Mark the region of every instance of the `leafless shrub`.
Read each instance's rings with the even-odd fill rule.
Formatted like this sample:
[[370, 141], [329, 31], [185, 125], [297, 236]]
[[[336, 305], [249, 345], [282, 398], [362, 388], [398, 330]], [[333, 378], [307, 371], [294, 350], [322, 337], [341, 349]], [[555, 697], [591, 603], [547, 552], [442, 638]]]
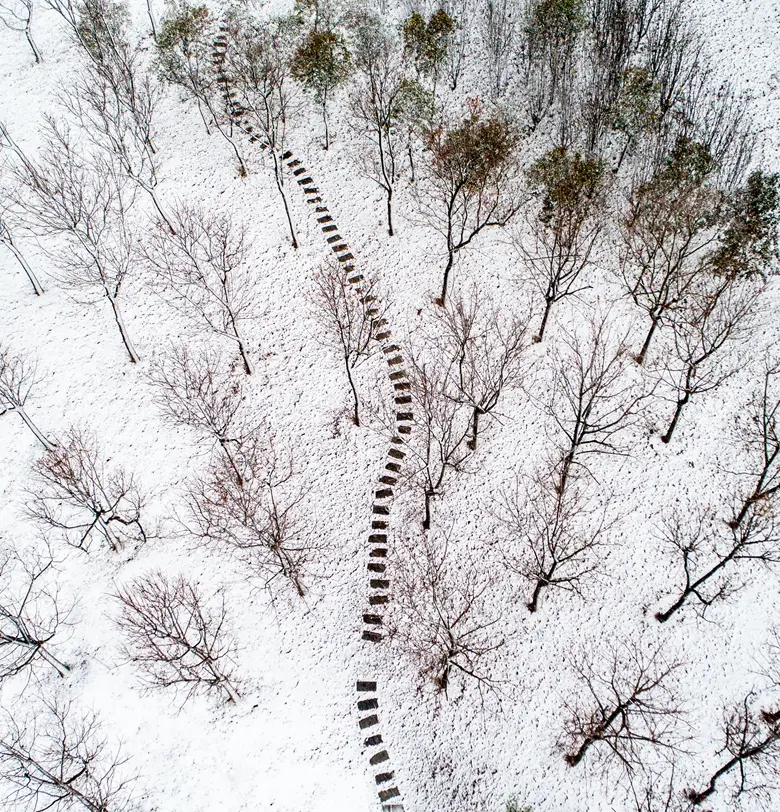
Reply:
[[343, 361], [353, 398], [353, 423], [360, 425], [358, 392], [353, 377], [353, 370], [381, 351], [381, 345], [375, 339], [377, 325], [386, 313], [388, 306], [386, 297], [380, 293], [377, 281], [362, 282], [358, 291], [348, 280], [343, 270], [335, 262], [324, 266], [315, 277], [311, 300], [314, 315], [322, 329], [321, 341], [340, 356]]
[[14, 355], [9, 348], [0, 345], [0, 416], [10, 412], [16, 412], [48, 452], [53, 450], [55, 446], [37, 427], [28, 415], [25, 406], [28, 399], [38, 380], [36, 366], [23, 356]]
[[738, 525], [722, 530], [710, 512], [700, 511], [691, 516], [678, 512], [667, 518], [663, 528], [663, 540], [682, 567], [683, 583], [678, 596], [668, 609], [657, 612], [655, 618], [663, 623], [687, 603], [693, 602], [702, 616], [714, 602], [725, 600], [741, 588], [742, 583], [735, 583], [730, 572], [735, 566], [760, 565], [771, 567], [780, 563], [780, 539], [772, 513], [759, 511], [758, 506], [753, 506]]
[[237, 444], [232, 461], [223, 456], [216, 457], [207, 474], [191, 483], [187, 500], [188, 514], [185, 525], [189, 532], [202, 542], [217, 543], [233, 551], [270, 589], [279, 578], [291, 584], [302, 598], [306, 593], [305, 578], [314, 553], [318, 546], [301, 523], [300, 508], [306, 496], [306, 490], [300, 485], [292, 454], [280, 454], [266, 436], [269, 430], [264, 427]]
[[44, 526], [60, 532], [68, 544], [89, 553], [95, 535], [99, 536], [116, 552], [128, 543], [141, 543], [148, 539], [141, 517], [144, 501], [134, 477], [119, 466], [108, 467], [93, 435], [78, 428], [71, 428], [61, 439], [58, 445], [44, 454], [34, 465], [35, 483], [29, 494], [28, 508], [30, 515]]
[[602, 653], [583, 652], [572, 665], [578, 683], [574, 697], [565, 701], [567, 717], [559, 744], [568, 765], [575, 766], [592, 750], [597, 763], [604, 769], [615, 767], [630, 775], [648, 763], [654, 750], [662, 749], [673, 755], [680, 743], [677, 727], [682, 711], [674, 690], [674, 678], [681, 665], [678, 661], [668, 659], [657, 645], [646, 646], [642, 641], [607, 642]]
[[727, 709], [724, 715], [722, 729], [722, 748], [719, 752], [724, 754], [724, 761], [711, 776], [707, 785], [703, 790], [688, 789], [684, 794], [692, 806], [699, 806], [715, 793], [721, 783], [727, 782], [732, 785], [731, 800], [733, 804], [745, 793], [768, 797], [766, 793], [780, 772], [780, 712], [755, 708], [755, 695], [751, 692]]
[[22, 713], [6, 713], [0, 736], [0, 775], [7, 788], [3, 801], [7, 808], [27, 812], [57, 812], [82, 808], [92, 812], [124, 812], [133, 806], [132, 783], [135, 778], [123, 776], [127, 760], [116, 747], [111, 747], [95, 714], [74, 712], [70, 703], [42, 699], [39, 707], [22, 718]]
[[414, 663], [424, 680], [432, 682], [437, 691], [448, 693], [456, 676], [465, 681], [474, 680], [481, 694], [486, 689], [495, 691], [499, 684], [492, 674], [489, 655], [505, 644], [495, 629], [502, 618], [488, 607], [495, 587], [495, 580], [477, 560], [458, 558], [457, 563], [449, 550], [450, 540], [446, 535], [426, 534], [404, 544], [395, 566], [396, 575], [390, 634], [404, 656]]
[[171, 228], [159, 228], [152, 236], [144, 255], [156, 273], [155, 281], [170, 298], [171, 303], [186, 316], [204, 324], [211, 330], [236, 344], [246, 373], [251, 375], [253, 366], [249, 357], [242, 326], [250, 311], [253, 298], [253, 277], [246, 265], [245, 228], [234, 225], [228, 214], [211, 215], [197, 205], [181, 205], [171, 213]]
[[[489, 91], [491, 98], [498, 99], [506, 89], [508, 71], [513, 53], [518, 23], [517, 7], [507, 0], [487, 0], [483, 7], [480, 22], [480, 32], [487, 63], [490, 86]], [[513, 20], [513, 11], [516, 15]]]
[[582, 595], [583, 583], [597, 574], [608, 546], [605, 536], [609, 529], [604, 508], [600, 509], [591, 504], [579, 483], [572, 483], [560, 494], [554, 484], [554, 476], [543, 475], [532, 478], [517, 477], [514, 489], [502, 491], [497, 501], [495, 513], [503, 528], [504, 537], [500, 543], [502, 558], [508, 569], [528, 582], [532, 592], [526, 606], [531, 613], [536, 611], [544, 589], [560, 589]]
[[182, 576], [170, 578], [158, 570], [137, 578], [128, 586], [117, 591], [115, 598], [121, 603], [121, 613], [114, 621], [124, 635], [123, 653], [141, 670], [146, 685], [151, 688], [177, 688], [185, 692], [185, 701], [200, 691], [223, 695], [231, 702], [238, 702], [239, 695], [233, 683], [230, 666], [235, 646], [225, 632], [227, 614], [223, 598], [220, 608], [212, 610], [205, 605], [196, 587]]
[[69, 667], [51, 652], [50, 643], [57, 635], [59, 629], [67, 619], [68, 611], [62, 604], [55, 585], [48, 584], [55, 564], [48, 548], [40, 551], [15, 551], [5, 554], [0, 566], [0, 681], [6, 678], [34, 668], [39, 660], [48, 663], [62, 678], [70, 671]]

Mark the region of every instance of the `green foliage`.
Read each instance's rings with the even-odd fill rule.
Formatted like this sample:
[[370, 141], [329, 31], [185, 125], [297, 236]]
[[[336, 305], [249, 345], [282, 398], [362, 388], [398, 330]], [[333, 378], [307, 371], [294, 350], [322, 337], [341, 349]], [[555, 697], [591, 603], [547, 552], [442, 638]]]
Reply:
[[479, 189], [496, 176], [511, 162], [517, 143], [517, 136], [505, 118], [498, 114], [483, 119], [480, 109], [473, 105], [469, 116], [458, 126], [450, 130], [437, 129], [430, 134], [429, 145], [432, 151], [434, 168], [438, 174], [450, 177], [467, 191]]
[[584, 0], [539, 0], [532, 9], [527, 27], [527, 33], [530, 39], [540, 45], [556, 47], [572, 42], [578, 33], [585, 29], [587, 24], [586, 11]]
[[412, 57], [418, 74], [426, 76], [436, 76], [441, 65], [446, 56], [449, 47], [451, 35], [455, 27], [455, 20], [442, 9], [432, 15], [427, 24], [422, 16], [416, 12], [410, 15], [403, 24], [403, 35], [405, 52]]
[[415, 129], [424, 129], [430, 126], [435, 110], [435, 98], [433, 93], [427, 90], [417, 81], [410, 79], [405, 79], [401, 84], [394, 100], [393, 119]]
[[750, 175], [744, 188], [737, 193], [733, 205], [733, 213], [712, 259], [712, 266], [716, 274], [732, 278], [739, 277], [764, 276], [772, 262], [780, 258], [778, 247], [778, 225], [780, 221], [780, 173], [766, 174], [759, 170]]
[[171, 12], [162, 22], [156, 44], [159, 52], [169, 52], [179, 49], [185, 54], [190, 52], [192, 44], [201, 40], [209, 24], [209, 12], [205, 6], [193, 6], [182, 0], [180, 2], [168, 4]]
[[78, 19], [77, 34], [82, 44], [98, 62], [105, 60], [109, 54], [126, 44], [126, 39], [130, 18], [126, 4], [120, 0], [86, 0], [77, 7]]
[[349, 76], [352, 68], [350, 52], [342, 36], [334, 31], [320, 31], [312, 30], [294, 52], [292, 63], [292, 75], [307, 88], [313, 92], [318, 103], [324, 104], [329, 90], [343, 83]]
[[505, 812], [533, 812], [533, 809], [529, 806], [521, 807], [519, 802], [516, 796], [512, 796], [507, 800], [505, 808]]
[[603, 189], [604, 177], [604, 168], [602, 163], [594, 158], [583, 158], [578, 151], [571, 155], [565, 147], [556, 147], [537, 160], [526, 174], [532, 189], [542, 196], [542, 206], [540, 220], [545, 223], [551, 223], [555, 220], [587, 217], [593, 206], [600, 198]]
[[654, 81], [651, 73], [647, 68], [633, 67], [623, 71], [620, 93], [616, 106], [613, 124], [614, 129], [627, 135], [631, 136], [650, 128], [657, 117], [659, 96], [659, 85]]

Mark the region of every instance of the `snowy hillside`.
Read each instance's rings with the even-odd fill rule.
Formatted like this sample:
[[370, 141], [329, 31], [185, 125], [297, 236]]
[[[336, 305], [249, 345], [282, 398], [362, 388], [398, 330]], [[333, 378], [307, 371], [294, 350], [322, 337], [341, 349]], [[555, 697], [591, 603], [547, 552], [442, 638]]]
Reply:
[[[301, 3], [295, 22], [267, 22], [294, 11], [288, 4], [195, 7], [150, 0], [158, 44], [146, 2], [87, 1], [35, 0], [32, 33], [41, 63], [24, 37], [24, 0], [0, 2], [0, 153], [0, 793], [10, 810], [361, 812], [643, 812], [780, 809], [780, 637], [776, 631], [780, 564], [780, 284], [776, 236], [780, 203], [780, 7], [769, 0], [661, 0], [447, 0], [443, 35], [426, 26], [438, 3]], [[326, 96], [329, 148], [325, 151], [323, 105], [302, 47], [326, 42], [343, 64]], [[624, 55], [596, 64], [595, 19], [609, 32], [628, 31]], [[403, 21], [419, 10], [423, 33]]]

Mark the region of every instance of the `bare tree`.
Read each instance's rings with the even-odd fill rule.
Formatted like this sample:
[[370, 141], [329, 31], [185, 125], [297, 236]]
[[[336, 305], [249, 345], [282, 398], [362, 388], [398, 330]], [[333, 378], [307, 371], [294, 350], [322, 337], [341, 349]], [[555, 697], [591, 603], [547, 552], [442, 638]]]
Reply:
[[502, 618], [489, 607], [496, 581], [479, 562], [459, 557], [456, 563], [449, 549], [450, 539], [445, 535], [426, 534], [403, 545], [396, 564], [395, 592], [393, 597], [390, 638], [398, 645], [403, 655], [412, 661], [426, 681], [431, 681], [437, 690], [447, 694], [455, 676], [475, 681], [481, 693], [486, 689], [495, 691], [498, 684], [492, 673], [489, 655], [504, 645], [505, 640], [495, 632]]
[[163, 80], [180, 88], [195, 101], [207, 132], [211, 133], [210, 124], [214, 126], [230, 146], [237, 160], [240, 177], [246, 177], [246, 166], [237, 142], [237, 132], [226, 86], [226, 77], [220, 74], [220, 60], [214, 61], [214, 39], [217, 33], [213, 20], [205, 6], [192, 6], [184, 0], [179, 0], [169, 6], [169, 14], [163, 19], [160, 33], [156, 41], [158, 71]]
[[173, 425], [189, 427], [216, 443], [233, 470], [232, 476], [241, 484], [241, 473], [235, 462], [235, 451], [254, 428], [250, 423], [243, 404], [244, 397], [241, 381], [224, 368], [220, 356], [207, 350], [191, 351], [186, 344], [175, 346], [167, 356], [157, 361], [150, 370], [150, 380], [155, 389], [156, 401], [166, 419]]
[[768, 361], [765, 367], [762, 385], [752, 398], [748, 411], [740, 426], [740, 436], [751, 458], [749, 469], [740, 473], [751, 481], [752, 489], [747, 497], [741, 497], [734, 517], [729, 523], [732, 528], [738, 527], [756, 503], [765, 502], [773, 498], [780, 488], [780, 392], [778, 388], [778, 376], [780, 372], [780, 363]]
[[751, 692], [727, 709], [724, 715], [722, 727], [722, 750], [725, 760], [710, 777], [706, 787], [702, 790], [687, 789], [685, 795], [692, 806], [698, 806], [708, 799], [724, 781], [729, 781], [733, 786], [731, 797], [733, 804], [744, 793], [750, 792], [754, 795], [768, 788], [767, 784], [756, 783], [756, 776], [768, 780], [775, 780], [780, 770], [780, 712], [760, 710], [755, 707], [755, 695]]
[[48, 583], [55, 563], [47, 546], [44, 550], [6, 553], [0, 565], [0, 681], [10, 676], [18, 674], [34, 667], [39, 660], [49, 664], [62, 678], [70, 671], [69, 667], [51, 652], [50, 644], [67, 618], [68, 611], [62, 604], [56, 587]]
[[674, 339], [673, 348], [662, 372], [662, 380], [671, 390], [675, 410], [671, 421], [661, 440], [665, 443], [670, 442], [683, 410], [692, 397], [715, 390], [738, 370], [739, 360], [726, 361], [722, 356], [724, 348], [744, 336], [752, 318], [756, 315], [761, 288], [749, 281], [743, 283], [725, 279], [692, 292], [685, 306], [677, 310], [672, 324]]
[[120, 292], [134, 265], [134, 239], [129, 229], [127, 214], [133, 200], [126, 177], [103, 154], [91, 155], [83, 151], [74, 141], [69, 130], [48, 117], [42, 158], [36, 163], [28, 158], [0, 123], [0, 136], [13, 150], [17, 159], [13, 173], [21, 188], [14, 202], [23, 214], [26, 226], [40, 235], [65, 237], [66, 248], [46, 249], [58, 267], [54, 277], [83, 301], [91, 302], [103, 299], [108, 302], [131, 362], [136, 363], [139, 357], [126, 328], [119, 302]]
[[716, 167], [705, 147], [684, 138], [679, 138], [663, 167], [657, 170], [651, 179], [636, 186], [629, 199], [627, 208], [620, 221], [623, 248], [620, 258], [620, 271], [626, 290], [637, 307], [646, 313], [650, 323], [642, 347], [635, 357], [638, 363], [642, 364], [656, 330], [682, 306], [697, 280], [706, 270], [705, 257], [717, 242], [722, 214], [723, 198], [720, 192], [706, 183]]
[[56, 812], [83, 808], [89, 812], [123, 812], [130, 809], [133, 801], [131, 786], [134, 777], [123, 777], [127, 760], [118, 748], [111, 748], [95, 713], [75, 713], [70, 703], [42, 699], [39, 705], [24, 718], [19, 712], [5, 713], [5, 723], [0, 733], [0, 776], [8, 788], [3, 800], [9, 809], [24, 810], [31, 812]]
[[656, 613], [655, 617], [660, 622], [664, 622], [685, 605], [693, 600], [702, 616], [714, 602], [727, 599], [743, 585], [734, 583], [728, 572], [736, 566], [760, 565], [771, 568], [780, 562], [780, 538], [772, 513], [761, 513], [755, 504], [737, 527], [728, 527], [725, 533], [706, 510], [692, 516], [675, 513], [665, 520], [662, 531], [662, 539], [682, 567], [683, 583], [678, 595], [668, 609]]
[[281, 156], [284, 152], [287, 127], [292, 123], [300, 107], [291, 75], [292, 39], [283, 18], [260, 23], [234, 15], [230, 22], [231, 44], [227, 52], [225, 73], [248, 132], [256, 132], [271, 158], [275, 183], [283, 204], [293, 247], [297, 249], [298, 243], [285, 190]]
[[60, 440], [58, 445], [44, 454], [34, 465], [35, 483], [29, 494], [28, 510], [31, 516], [45, 526], [61, 532], [68, 544], [88, 552], [96, 534], [104, 540], [113, 551], [119, 551], [125, 544], [145, 542], [148, 538], [141, 518], [144, 501], [133, 475], [116, 465], [108, 469], [93, 434], [72, 427]]
[[454, 22], [455, 26], [451, 36], [451, 41], [446, 55], [445, 72], [451, 90], [456, 91], [459, 82], [469, 42], [469, 37], [473, 22], [475, 11], [475, 3], [471, 0], [446, 0], [440, 5]]
[[411, 481], [422, 491], [424, 499], [423, 529], [428, 530], [431, 525], [431, 504], [433, 499], [441, 494], [448, 473], [462, 472], [471, 453], [467, 442], [472, 432], [471, 411], [449, 396], [449, 372], [438, 359], [426, 360], [410, 352], [409, 365], [410, 394], [416, 428], [412, 434], [396, 438], [408, 451], [412, 459]]
[[557, 492], [564, 493], [575, 466], [588, 470], [583, 458], [596, 454], [625, 454], [625, 434], [636, 422], [640, 406], [646, 395], [643, 384], [626, 375], [627, 353], [624, 339], [615, 336], [609, 326], [609, 320], [607, 316], [590, 318], [588, 335], [584, 338], [580, 333], [564, 334], [561, 349], [556, 351], [552, 387], [544, 407], [558, 430], [555, 471]]
[[159, 228], [152, 236], [145, 254], [147, 260], [155, 271], [155, 284], [169, 295], [171, 303], [183, 314], [204, 324], [211, 330], [235, 343], [238, 349], [246, 374], [252, 374], [253, 368], [248, 352], [242, 326], [250, 311], [253, 299], [253, 278], [246, 264], [245, 228], [234, 225], [229, 215], [208, 213], [197, 205], [181, 205], [171, 213], [172, 229]]
[[188, 497], [188, 517], [185, 523], [186, 529], [203, 542], [217, 543], [234, 551], [244, 563], [270, 587], [278, 579], [287, 580], [302, 598], [306, 593], [304, 580], [317, 544], [309, 536], [299, 520], [300, 507], [306, 497], [306, 490], [300, 486], [292, 454], [279, 454], [267, 437], [270, 431], [265, 426], [243, 440], [233, 453], [232, 461], [223, 456], [216, 457], [206, 475], [191, 484]]
[[438, 304], [445, 305], [450, 273], [457, 253], [468, 246], [486, 228], [506, 225], [519, 209], [522, 201], [518, 186], [514, 160], [518, 139], [508, 122], [499, 114], [484, 118], [478, 106], [473, 105], [469, 114], [456, 128], [438, 128], [431, 133], [427, 143], [432, 154], [422, 178], [417, 199], [423, 219], [445, 239], [447, 258]]
[[530, 91], [530, 114], [532, 125], [536, 127], [556, 101], [560, 99], [564, 122], [566, 114], [566, 105], [570, 94], [575, 50], [582, 33], [587, 28], [586, 5], [584, 0], [534, 0], [527, 5], [525, 25], [526, 44], [526, 81]]
[[27, 262], [24, 256], [17, 246], [7, 220], [0, 210], [0, 244], [6, 245], [21, 266], [29, 280], [36, 295], [41, 295], [44, 291], [43, 287], [32, 269]]
[[606, 518], [606, 507], [599, 509], [590, 504], [583, 488], [576, 484], [569, 485], [561, 495], [554, 486], [554, 476], [543, 475], [531, 478], [517, 477], [514, 489], [502, 492], [497, 501], [495, 514], [503, 527], [505, 537], [501, 543], [502, 558], [508, 569], [528, 582], [532, 592], [526, 606], [531, 613], [535, 612], [544, 589], [560, 589], [581, 595], [584, 582], [597, 575], [608, 545], [605, 535], [610, 528]]
[[196, 587], [182, 576], [170, 578], [160, 570], [137, 578], [128, 586], [117, 591], [115, 598], [121, 603], [121, 613], [114, 621], [124, 635], [123, 653], [143, 672], [146, 685], [152, 688], [174, 687], [185, 691], [185, 701], [200, 691], [223, 695], [232, 703], [240, 699], [229, 667], [236, 647], [225, 631], [227, 615], [223, 598], [219, 609], [213, 610], [205, 605]]
[[449, 372], [448, 395], [458, 403], [468, 406], [472, 410], [471, 436], [467, 443], [469, 449], [476, 450], [480, 418], [495, 413], [504, 390], [517, 386], [528, 373], [530, 365], [524, 354], [528, 344], [526, 339], [528, 318], [520, 318], [502, 313], [500, 308], [488, 297], [481, 295], [475, 286], [468, 298], [460, 299], [435, 313], [437, 335], [432, 337], [438, 356]]
[[518, 240], [518, 245], [529, 274], [542, 295], [545, 305], [536, 341], [542, 341], [551, 310], [558, 301], [581, 292], [585, 288], [579, 285], [580, 276], [587, 266], [604, 226], [602, 211], [604, 200], [603, 167], [599, 161], [568, 153], [564, 147], [557, 147], [535, 162], [527, 174], [530, 184], [542, 202], [529, 221], [532, 243]]
[[400, 129], [397, 125], [400, 113], [400, 103], [408, 84], [404, 71], [399, 44], [390, 34], [379, 19], [365, 15], [358, 15], [353, 30], [354, 63], [358, 77], [356, 86], [350, 98], [354, 127], [365, 146], [360, 155], [360, 166], [364, 174], [383, 190], [386, 200], [388, 234], [393, 237], [392, 205], [396, 178], [398, 173], [397, 160], [402, 147]]
[[42, 60], [41, 54], [32, 36], [32, 29], [34, 5], [32, 0], [4, 0], [0, 5], [0, 22], [12, 31], [23, 32], [34, 55], [35, 64], [39, 64]]
[[491, 96], [495, 101], [505, 92], [507, 81], [507, 74], [514, 48], [517, 20], [512, 13], [517, 11], [517, 6], [507, 0], [487, 0], [482, 10], [481, 27], [482, 43], [486, 53]]
[[651, 751], [658, 749], [675, 752], [680, 742], [676, 728], [682, 712], [674, 690], [674, 679], [682, 664], [665, 656], [660, 646], [646, 645], [644, 641], [616, 642], [607, 642], [601, 654], [586, 650], [573, 662], [572, 667], [578, 683], [574, 696], [564, 702], [567, 716], [559, 744], [567, 764], [575, 767], [593, 748], [595, 758], [605, 769], [615, 765], [630, 775], [645, 764]]
[[48, 452], [53, 450], [56, 445], [42, 433], [28, 415], [26, 409], [26, 403], [37, 382], [37, 372], [36, 365], [28, 360], [23, 356], [14, 355], [9, 348], [0, 345], [0, 416], [10, 412], [16, 412]]
[[359, 398], [353, 375], [355, 369], [381, 350], [381, 344], [375, 341], [377, 323], [385, 316], [388, 305], [386, 297], [378, 295], [378, 284], [376, 280], [361, 283], [360, 289], [356, 290], [340, 267], [333, 262], [324, 266], [314, 279], [315, 284], [312, 294], [312, 305], [315, 317], [323, 330], [322, 341], [338, 353], [343, 361], [353, 398], [353, 423], [360, 427]]

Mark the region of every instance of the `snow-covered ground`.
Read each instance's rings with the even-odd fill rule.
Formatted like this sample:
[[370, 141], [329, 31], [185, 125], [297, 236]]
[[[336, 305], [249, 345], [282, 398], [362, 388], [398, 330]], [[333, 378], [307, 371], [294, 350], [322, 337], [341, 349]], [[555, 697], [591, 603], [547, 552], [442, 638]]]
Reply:
[[[729, 493], [739, 449], [730, 440], [735, 415], [749, 397], [759, 366], [748, 365], [716, 393], [693, 399], [668, 447], [651, 430], [667, 421], [670, 404], [654, 400], [647, 422], [634, 429], [631, 457], [595, 460], [594, 475], [620, 506], [604, 577], [589, 584], [584, 597], [556, 593], [531, 616], [511, 583], [496, 592], [506, 644], [496, 655], [494, 674], [508, 684], [501, 704], [488, 697], [483, 709], [473, 691], [454, 701], [417, 690], [417, 674], [391, 649], [360, 642], [361, 615], [365, 602], [365, 542], [375, 484], [384, 462], [387, 438], [374, 428], [356, 428], [341, 414], [348, 394], [338, 359], [320, 342], [307, 295], [327, 249], [302, 195], [289, 189], [302, 247], [292, 250], [266, 158], [251, 150], [249, 178], [238, 178], [226, 144], [206, 134], [195, 109], [169, 89], [158, 126], [157, 146], [164, 157], [159, 196], [168, 201], [199, 201], [246, 223], [257, 286], [248, 334], [258, 370], [248, 385], [250, 401], [293, 455], [309, 492], [300, 519], [323, 547], [308, 597], [271, 599], [237, 562], [215, 550], [194, 549], [166, 520], [181, 503], [186, 480], [206, 465], [209, 450], [194, 435], [165, 423], [153, 401], [144, 367], [174, 339], [203, 339], [148, 287], [142, 271], [123, 293], [127, 322], [143, 360], [130, 366], [107, 306], [73, 303], [47, 275], [47, 260], [31, 238], [17, 241], [48, 290], [36, 298], [11, 254], [0, 247], [0, 342], [37, 358], [40, 379], [27, 408], [43, 430], [55, 435], [78, 423], [93, 430], [107, 456], [136, 475], [148, 497], [148, 512], [165, 531], [135, 552], [83, 554], [54, 542], [60, 563], [58, 582], [75, 607], [55, 651], [74, 668], [65, 679], [43, 672], [44, 691], [58, 691], [99, 713], [111, 738], [122, 741], [144, 810], [318, 812], [365, 812], [379, 808], [373, 776], [363, 752], [355, 703], [355, 680], [367, 674], [379, 676], [383, 731], [407, 812], [502, 812], [510, 795], [537, 812], [575, 812], [628, 809], [624, 794], [585, 764], [568, 768], [555, 748], [571, 683], [566, 664], [582, 641], [595, 648], [618, 635], [661, 641], [685, 663], [679, 682], [692, 737], [677, 765], [676, 784], [699, 786], [720, 763], [718, 731], [722, 708], [748, 690], [780, 596], [776, 574], [758, 570], [728, 605], [714, 608], [708, 623], [684, 611], [662, 627], [651, 619], [680, 582], [654, 533], [662, 508], [706, 501], [717, 507]], [[234, 707], [200, 696], [181, 707], [169, 692], [142, 693], [133, 666], [122, 661], [112, 593], [140, 573], [157, 568], [192, 579], [206, 596], [226, 599], [242, 700]], [[386, 237], [381, 192], [356, 171], [342, 102], [333, 112], [334, 144], [327, 154], [319, 147], [320, 124], [315, 112], [290, 135], [290, 146], [311, 171], [364, 274], [380, 276], [394, 301], [389, 319], [398, 337], [414, 330], [439, 283], [442, 263], [440, 238], [416, 222], [408, 190], [398, 192], [397, 236]], [[763, 166], [780, 170], [780, 7], [771, 0], [705, 0], [689, 9], [705, 33], [716, 68], [748, 93], [757, 124]], [[545, 446], [545, 418], [526, 392], [510, 391], [479, 443], [479, 471], [456, 478], [435, 509], [462, 548], [490, 560], [497, 529], [489, 506], [518, 470], [532, 471]], [[41, 7], [35, 25], [44, 62], [34, 67], [23, 36], [0, 28], [0, 118], [25, 150], [36, 152], [38, 122], [54, 110], [57, 87], [71, 76], [78, 62], [56, 14]], [[39, 536], [25, 511], [33, 464], [42, 449], [15, 414], [0, 419], [0, 541], [33, 545]], [[485, 233], [456, 265], [456, 285], [477, 280], [505, 303], [519, 299], [512, 255], [502, 234]], [[775, 278], [765, 296], [766, 311], [752, 341], [763, 349], [777, 341], [780, 288]], [[396, 529], [419, 522], [419, 498], [402, 494], [393, 507]], [[360, 372], [362, 386], [387, 385], [380, 358]], [[770, 801], [745, 799], [744, 809], [775, 809], [780, 802], [776, 789]], [[718, 812], [733, 808], [725, 790], [707, 801]], [[144, 30], [146, 4], [132, 0], [136, 28]], [[589, 301], [610, 298], [618, 289], [606, 280]], [[577, 312], [563, 302], [555, 322], [575, 321]], [[542, 369], [556, 330], [548, 343], [533, 348]], [[20, 687], [9, 681], [6, 699]]]

